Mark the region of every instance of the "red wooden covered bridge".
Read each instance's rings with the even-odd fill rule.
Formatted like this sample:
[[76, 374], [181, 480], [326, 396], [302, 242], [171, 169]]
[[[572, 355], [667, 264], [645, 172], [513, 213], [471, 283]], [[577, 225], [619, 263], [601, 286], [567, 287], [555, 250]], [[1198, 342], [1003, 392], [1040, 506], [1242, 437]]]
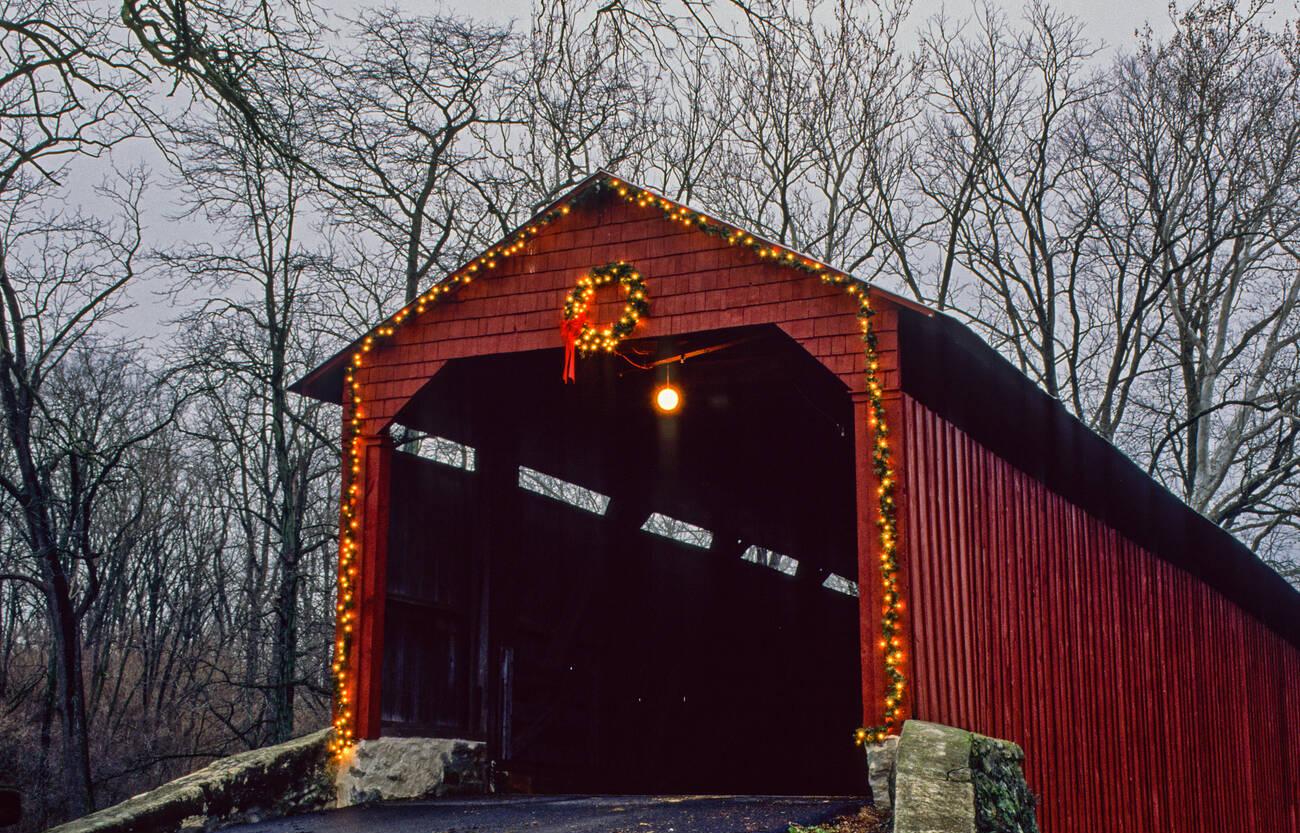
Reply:
[[859, 739], [893, 731], [910, 715], [1020, 742], [1045, 831], [1300, 831], [1300, 596], [1231, 537], [1190, 510], [1084, 427], [962, 325], [710, 216], [603, 173], [595, 175], [301, 381], [300, 393], [344, 405], [344, 460], [335, 719], [341, 743], [388, 734], [481, 739], [498, 765], [546, 791], [833, 793], [866, 789]]

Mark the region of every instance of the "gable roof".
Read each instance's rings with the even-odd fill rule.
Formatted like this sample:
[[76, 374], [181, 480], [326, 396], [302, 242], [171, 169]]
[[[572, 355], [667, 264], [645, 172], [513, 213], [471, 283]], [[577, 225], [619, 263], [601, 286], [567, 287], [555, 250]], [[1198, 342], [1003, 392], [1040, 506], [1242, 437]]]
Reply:
[[[436, 290], [503, 257], [509, 257], [552, 222], [589, 198], [609, 189], [633, 195], [640, 204], [658, 206], [668, 219], [695, 226], [705, 233], [729, 237], [739, 235], [737, 242], [805, 275], [840, 276], [869, 286], [873, 295], [884, 298], [897, 305], [930, 315], [932, 310], [906, 298], [876, 287], [807, 254], [720, 219], [715, 214], [670, 199], [656, 191], [620, 178], [604, 169], [591, 174], [519, 225], [496, 243], [439, 279], [419, 297], [431, 299]], [[359, 337], [289, 387], [291, 392], [338, 404], [342, 402], [342, 386], [348, 358], [372, 336], [398, 324], [407, 316], [413, 302], [369, 328], [367, 334]]]

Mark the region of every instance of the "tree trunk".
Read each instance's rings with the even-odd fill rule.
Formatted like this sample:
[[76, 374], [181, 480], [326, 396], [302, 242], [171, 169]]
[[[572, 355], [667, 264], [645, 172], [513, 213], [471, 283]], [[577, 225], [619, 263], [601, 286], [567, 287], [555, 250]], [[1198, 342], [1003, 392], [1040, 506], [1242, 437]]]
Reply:
[[80, 619], [72, 600], [70, 584], [53, 531], [48, 509], [51, 504], [32, 452], [32, 424], [35, 405], [18, 364], [10, 353], [0, 357], [0, 399], [3, 403], [6, 427], [21, 477], [22, 490], [19, 498], [34, 559], [39, 566], [52, 644], [52, 662], [55, 686], [55, 707], [61, 722], [61, 775], [66, 793], [65, 806], [71, 817], [79, 817], [93, 810], [82, 665]]
[[272, 699], [272, 742], [277, 744], [293, 737], [297, 643], [297, 594], [300, 577], [300, 571], [296, 552], [288, 552], [281, 559], [279, 584], [275, 606], [275, 626], [273, 660]]
[[[46, 599], [53, 643], [55, 679], [55, 706], [61, 722], [61, 772], [65, 793], [66, 807], [70, 817], [75, 818], [89, 813], [93, 808], [84, 689], [82, 674], [81, 644], [78, 619], [68, 594], [67, 582], [60, 569], [47, 566], [47, 580]], [[57, 558], [51, 553], [46, 559]]]

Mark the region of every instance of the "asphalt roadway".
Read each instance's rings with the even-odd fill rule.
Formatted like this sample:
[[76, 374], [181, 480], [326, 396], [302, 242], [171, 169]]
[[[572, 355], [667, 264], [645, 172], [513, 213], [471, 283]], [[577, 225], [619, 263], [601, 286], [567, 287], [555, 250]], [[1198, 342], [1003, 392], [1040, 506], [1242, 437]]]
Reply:
[[785, 833], [791, 824], [812, 826], [840, 816], [855, 814], [865, 803], [864, 799], [839, 797], [741, 796], [511, 796], [425, 801], [392, 802], [322, 812], [227, 828], [228, 833], [473, 833]]

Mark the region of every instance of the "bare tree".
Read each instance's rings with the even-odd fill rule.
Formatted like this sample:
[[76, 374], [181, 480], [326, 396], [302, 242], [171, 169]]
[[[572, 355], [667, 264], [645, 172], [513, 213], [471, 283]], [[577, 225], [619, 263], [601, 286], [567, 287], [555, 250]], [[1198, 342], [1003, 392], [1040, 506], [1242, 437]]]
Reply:
[[[601, 17], [614, 8], [587, 3], [540, 3], [532, 17], [530, 31], [520, 41], [519, 55], [499, 78], [495, 95], [509, 106], [498, 123], [473, 128], [491, 163], [479, 167], [479, 178], [496, 186], [485, 195], [496, 222], [492, 230], [498, 237], [598, 168], [620, 169], [633, 178], [640, 174], [658, 140], [659, 126], [656, 121], [656, 80], [653, 68], [624, 54], [631, 44]], [[637, 34], [638, 44], [655, 35], [653, 31]]]
[[[127, 193], [114, 195], [123, 217], [121, 224], [106, 223], [57, 206], [58, 181], [72, 159], [98, 154], [135, 134], [137, 96], [145, 79], [129, 52], [116, 44], [109, 21], [91, 3], [11, 0], [0, 7], [0, 49], [6, 60], [0, 74], [0, 409], [9, 448], [0, 484], [22, 512], [21, 537], [31, 556], [30, 569], [6, 577], [39, 587], [49, 626], [54, 710], [61, 720], [61, 777], [71, 812], [88, 812], [92, 801], [81, 659], [80, 618], [95, 592], [94, 558], [85, 534], [104, 473], [116, 465], [112, 450], [77, 444], [86, 439], [61, 420], [55, 403], [45, 398], [66, 357], [86, 341], [97, 322], [110, 311], [118, 290], [133, 276], [139, 241], [140, 180], [127, 184]], [[79, 564], [91, 580], [80, 599], [74, 585]]]
[[693, 203], [704, 196], [718, 174], [725, 144], [729, 140], [731, 127], [744, 103], [727, 89], [723, 62], [725, 55], [714, 40], [701, 37], [684, 45], [679, 64], [664, 80], [665, 89], [656, 97], [658, 136], [643, 167], [648, 180], [660, 184], [665, 194], [686, 203]]
[[[1271, 33], [1260, 22], [1264, 4], [1199, 3], [1177, 18], [1174, 36], [1162, 43], [1147, 34], [1137, 55], [1124, 61], [1106, 116], [1105, 160], [1113, 181], [1111, 203], [1138, 220], [1119, 239], [1127, 246], [1121, 265], [1128, 273], [1154, 274], [1163, 314], [1138, 393], [1143, 412], [1129, 443], [1145, 442], [1149, 469], [1210, 518], [1250, 536], [1253, 544], [1280, 527], [1292, 527], [1297, 497], [1297, 398], [1300, 394], [1300, 247], [1300, 58], [1295, 32]], [[1122, 119], [1144, 113], [1131, 128]]]
[[923, 118], [923, 151], [914, 186], [930, 204], [928, 233], [934, 278], [921, 296], [964, 308], [973, 324], [1099, 433], [1121, 446], [1206, 516], [1243, 534], [1255, 549], [1292, 522], [1296, 495], [1296, 229], [1298, 66], [1294, 31], [1270, 32], [1259, 23], [1265, 4], [1202, 3], [1174, 16], [1174, 34], [1164, 41], [1146, 31], [1135, 55], [1120, 55], [1099, 72], [1089, 66], [1094, 54], [1077, 22], [1038, 4], [1030, 7], [1022, 28], [987, 6], [977, 11], [974, 30], [937, 17], [923, 35], [930, 104]]
[[14, 500], [23, 520], [20, 534], [29, 554], [28, 570], [5, 577], [31, 584], [40, 590], [49, 622], [56, 711], [61, 721], [62, 754], [61, 769], [70, 810], [77, 814], [91, 809], [88, 743], [82, 670], [81, 620], [99, 593], [103, 579], [100, 544], [92, 533], [101, 501], [132, 447], [147, 440], [171, 419], [173, 410], [124, 409], [98, 415], [85, 406], [86, 391], [75, 386], [85, 378], [68, 369], [85, 351], [96, 349], [94, 333], [120, 300], [119, 292], [135, 275], [140, 246], [139, 206], [145, 184], [141, 176], [128, 176], [124, 191], [103, 191], [118, 207], [122, 220], [111, 224], [73, 211], [50, 211], [46, 204], [50, 181], [22, 174], [10, 180], [0, 225], [0, 413], [9, 450], [8, 465], [0, 475], [0, 487]]
[[[908, 4], [842, 0], [828, 5], [787, 3], [772, 7], [762, 19], [751, 18], [743, 46], [720, 48], [715, 40], [702, 41], [711, 51], [698, 50], [670, 92], [686, 98], [669, 104], [668, 139], [653, 152], [669, 162], [663, 167], [666, 184], [773, 238], [869, 277], [905, 275], [914, 228], [906, 203], [900, 202], [918, 81], [917, 68], [899, 47], [899, 28], [907, 13]], [[688, 129], [698, 140], [683, 136]]]
[[[231, 470], [221, 481], [222, 504], [236, 526], [229, 545], [245, 553], [238, 579], [244, 589], [247, 631], [244, 685], [266, 694], [266, 731], [256, 720], [243, 719], [238, 729], [250, 745], [292, 738], [298, 687], [322, 680], [313, 669], [301, 670], [301, 616], [308, 557], [324, 553], [334, 538], [336, 517], [327, 509], [338, 466], [338, 450], [323, 405], [290, 395], [288, 386], [327, 355], [318, 318], [325, 315], [320, 276], [331, 269], [331, 261], [310, 248], [305, 216], [314, 178], [293, 160], [264, 145], [241, 118], [224, 118], [188, 131], [183, 173], [192, 209], [223, 231], [221, 247], [201, 243], [160, 253], [179, 295], [195, 288], [210, 298], [182, 319], [181, 361], [199, 395], [185, 426], [201, 440], [205, 453], [231, 461]], [[286, 79], [283, 112], [304, 111], [304, 92]], [[331, 640], [312, 647], [310, 654], [324, 669]], [[270, 616], [269, 657], [261, 659], [264, 612]], [[292, 131], [280, 134], [286, 142], [297, 143]]]
[[284, 130], [295, 121], [293, 112], [283, 112], [275, 76], [287, 70], [308, 77], [321, 57], [321, 11], [309, 0], [123, 0], [120, 19], [155, 66], [170, 76], [175, 87], [184, 87], [196, 98], [238, 122], [261, 143], [279, 154], [293, 156], [302, 150], [286, 140]]
[[971, 28], [940, 17], [932, 22], [923, 39], [934, 113], [930, 120], [925, 173], [918, 185], [937, 205], [941, 266], [934, 292], [948, 302], [956, 266], [975, 281], [972, 316], [990, 336], [1051, 394], [1080, 405], [1076, 361], [1085, 324], [1078, 309], [1079, 250], [1095, 220], [1088, 207], [1071, 205], [1069, 188], [1082, 163], [1066, 144], [1066, 129], [1076, 112], [1096, 96], [1100, 88], [1087, 65], [1094, 53], [1078, 22], [1036, 2], [1027, 8], [1024, 30], [1013, 28], [1003, 14], [989, 5], [978, 8]]
[[471, 133], [473, 127], [500, 121], [506, 117], [494, 94], [497, 81], [517, 52], [516, 42], [507, 30], [446, 16], [412, 17], [392, 8], [363, 13], [353, 24], [353, 50], [339, 58], [323, 81], [331, 86], [319, 101], [318, 146], [326, 160], [324, 180], [332, 217], [356, 235], [368, 235], [379, 248], [380, 263], [393, 269], [407, 301], [415, 297], [424, 281], [449, 271], [467, 257], [474, 230], [490, 218], [474, 176], [483, 155]]
[[11, 0], [0, 6], [0, 49], [5, 59], [0, 78], [0, 403], [8, 447], [1, 487], [18, 503], [24, 520], [21, 533], [31, 555], [33, 571], [9, 576], [40, 587], [49, 621], [56, 709], [62, 723], [62, 775], [70, 807], [75, 813], [89, 810], [91, 802], [78, 621], [94, 585], [77, 601], [73, 584], [78, 564], [90, 569], [95, 558], [84, 537], [103, 473], [99, 451], [59, 418], [55, 403], [44, 398], [67, 356], [83, 344], [101, 318], [110, 312], [118, 290], [133, 276], [139, 244], [140, 179], [127, 183], [126, 192], [112, 195], [121, 213], [121, 223], [104, 222], [57, 205], [66, 195], [57, 185], [72, 159], [99, 154], [138, 132], [138, 97], [146, 78], [130, 52], [115, 39], [111, 22], [90, 3]]
[[77, 156], [94, 156], [139, 132], [138, 110], [147, 76], [133, 54], [121, 45], [110, 22], [94, 4], [70, 0], [5, 0], [0, 5], [0, 153], [0, 195], [8, 192], [14, 179], [28, 171], [55, 179], [63, 162]]

